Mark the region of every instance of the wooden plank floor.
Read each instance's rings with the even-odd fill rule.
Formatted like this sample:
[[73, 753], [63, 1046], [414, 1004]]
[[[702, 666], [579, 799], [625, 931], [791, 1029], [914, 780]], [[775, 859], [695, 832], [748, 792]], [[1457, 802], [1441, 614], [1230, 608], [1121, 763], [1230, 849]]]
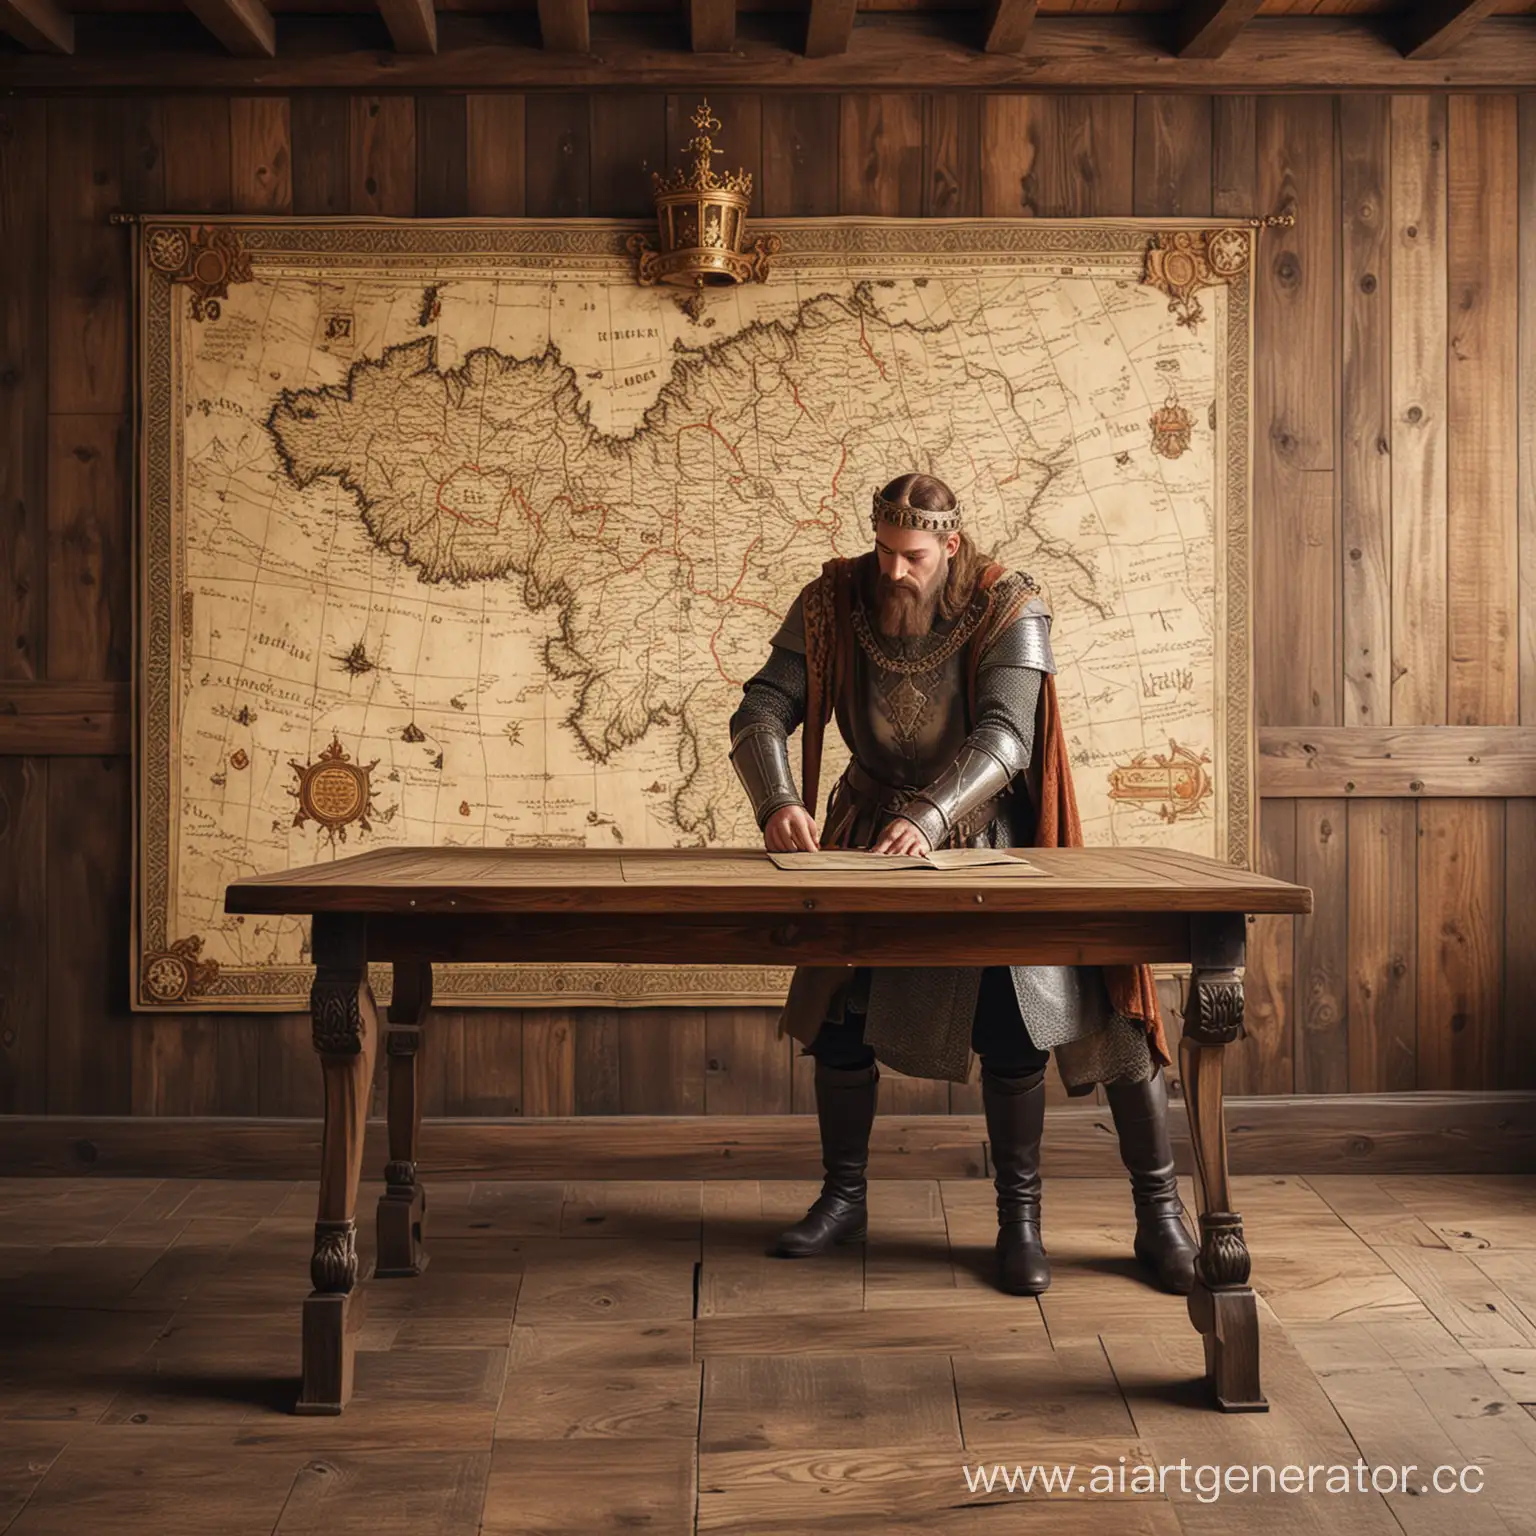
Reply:
[[[16, 1536], [222, 1536], [677, 1533], [1314, 1532], [1536, 1533], [1536, 1178], [1408, 1176], [1238, 1179], [1260, 1293], [1269, 1415], [1219, 1416], [1202, 1407], [1200, 1350], [1181, 1301], [1146, 1288], [1129, 1263], [1130, 1193], [1120, 1180], [1048, 1180], [1045, 1213], [1056, 1284], [1038, 1302], [991, 1289], [992, 1193], [986, 1182], [881, 1182], [872, 1187], [872, 1241], [820, 1262], [767, 1258], [767, 1238], [804, 1208], [813, 1187], [786, 1183], [471, 1183], [430, 1190], [430, 1270], [419, 1280], [368, 1283], [354, 1402], [339, 1420], [291, 1416], [315, 1193], [304, 1183], [0, 1179], [0, 1529]], [[1295, 1493], [1212, 1492], [1202, 1467], [1357, 1466], [1418, 1466], [1409, 1490]], [[1110, 1467], [1110, 1491], [1065, 1494], [968, 1485], [967, 1468]], [[1480, 1493], [1420, 1493], [1434, 1467], [1469, 1468]], [[1163, 1492], [1136, 1492], [1136, 1468], [1190, 1466], [1164, 1474]]]

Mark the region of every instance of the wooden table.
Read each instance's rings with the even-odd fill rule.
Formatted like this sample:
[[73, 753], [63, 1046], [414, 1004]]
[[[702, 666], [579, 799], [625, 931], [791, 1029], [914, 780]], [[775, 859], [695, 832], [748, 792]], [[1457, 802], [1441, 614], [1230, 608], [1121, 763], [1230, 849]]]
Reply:
[[[378, 1214], [377, 1279], [421, 1273], [424, 1196], [418, 1173], [420, 1020], [430, 1003], [433, 962], [846, 963], [887, 965], [1172, 962], [1193, 967], [1180, 1059], [1195, 1159], [1200, 1251], [1189, 1315], [1204, 1338], [1207, 1372], [1220, 1408], [1262, 1410], [1256, 1309], [1240, 1215], [1232, 1209], [1222, 1108], [1222, 1051], [1242, 1034], [1246, 916], [1310, 912], [1310, 890], [1189, 854], [1151, 849], [1030, 850], [1036, 874], [888, 870], [876, 873], [780, 872], [762, 851], [568, 851], [395, 848], [233, 883], [225, 895], [230, 914], [312, 914], [316, 974], [311, 996], [312, 1031], [324, 1078], [324, 1122], [312, 1284], [303, 1312], [303, 1384], [297, 1412], [339, 1414], [351, 1394], [351, 1308], [358, 1278], [355, 1222], [367, 1106], [381, 1034], [388, 1065], [388, 1160]], [[394, 984], [387, 1029], [381, 1029], [368, 979], [369, 961], [393, 964]]]

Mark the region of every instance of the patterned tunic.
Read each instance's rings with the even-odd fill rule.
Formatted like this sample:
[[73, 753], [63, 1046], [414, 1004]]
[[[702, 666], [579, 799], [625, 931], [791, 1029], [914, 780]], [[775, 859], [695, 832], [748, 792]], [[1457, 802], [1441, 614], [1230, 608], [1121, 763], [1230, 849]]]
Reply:
[[[861, 596], [872, 573], [867, 565], [851, 583], [834, 697], [835, 719], [852, 759], [830, 794], [820, 843], [825, 847], [865, 847], [951, 765], [967, 744], [982, 741], [1021, 766], [1030, 763], [1042, 674], [1054, 670], [1048, 643], [1049, 618], [1028, 577], [1009, 574], [923, 637], [896, 640], [879, 632]], [[981, 980], [980, 967], [858, 969], [826, 1001], [826, 1017], [840, 1017], [844, 1008], [866, 1012], [865, 1039], [884, 1063], [909, 1074], [965, 1081], [971, 1068], [970, 1034]], [[1098, 966], [1011, 966], [1021, 1017], [1033, 1045], [1047, 1049], [1095, 1037], [1095, 1049], [1077, 1054], [1087, 1082], [1115, 1076], [1145, 1077], [1152, 1070], [1143, 1028], [1115, 1015]], [[806, 723], [814, 669], [807, 664], [806, 606], [826, 607], [814, 583], [797, 599], [773, 640], [769, 661], [747, 684], [731, 732], [768, 721], [787, 735]], [[960, 818], [941, 841], [947, 846], [1026, 847], [1033, 841], [1034, 815], [1022, 772], [1007, 788]], [[993, 624], [1001, 606], [1010, 621]]]

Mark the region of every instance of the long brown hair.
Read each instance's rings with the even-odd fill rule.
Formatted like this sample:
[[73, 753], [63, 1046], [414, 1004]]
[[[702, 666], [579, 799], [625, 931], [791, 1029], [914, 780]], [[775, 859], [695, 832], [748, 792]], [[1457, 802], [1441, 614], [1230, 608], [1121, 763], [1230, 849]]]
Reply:
[[[946, 620], [952, 620], [962, 612], [971, 600], [980, 577], [992, 562], [992, 557], [980, 551], [964, 529], [959, 532], [959, 546], [950, 560], [947, 578], [938, 602], [938, 613]], [[881, 498], [895, 505], [928, 512], [939, 512], [954, 509], [957, 499], [950, 488], [936, 477], [919, 473], [909, 473], [893, 479], [880, 491]]]

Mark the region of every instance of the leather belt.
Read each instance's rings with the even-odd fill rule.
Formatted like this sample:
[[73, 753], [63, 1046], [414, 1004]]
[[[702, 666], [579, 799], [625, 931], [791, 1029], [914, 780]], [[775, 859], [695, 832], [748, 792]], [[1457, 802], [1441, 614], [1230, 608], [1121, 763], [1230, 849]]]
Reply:
[[[843, 782], [862, 808], [875, 810], [888, 818], [897, 814], [922, 793], [923, 786], [892, 786], [874, 777], [855, 759], [851, 759], [843, 775]], [[994, 820], [1001, 806], [1002, 796], [998, 795], [975, 807], [953, 823], [946, 844], [965, 846]]]
[[844, 775], [848, 787], [862, 806], [892, 812], [901, 809], [921, 792], [921, 786], [892, 786], [874, 777], [855, 759], [851, 759]]

